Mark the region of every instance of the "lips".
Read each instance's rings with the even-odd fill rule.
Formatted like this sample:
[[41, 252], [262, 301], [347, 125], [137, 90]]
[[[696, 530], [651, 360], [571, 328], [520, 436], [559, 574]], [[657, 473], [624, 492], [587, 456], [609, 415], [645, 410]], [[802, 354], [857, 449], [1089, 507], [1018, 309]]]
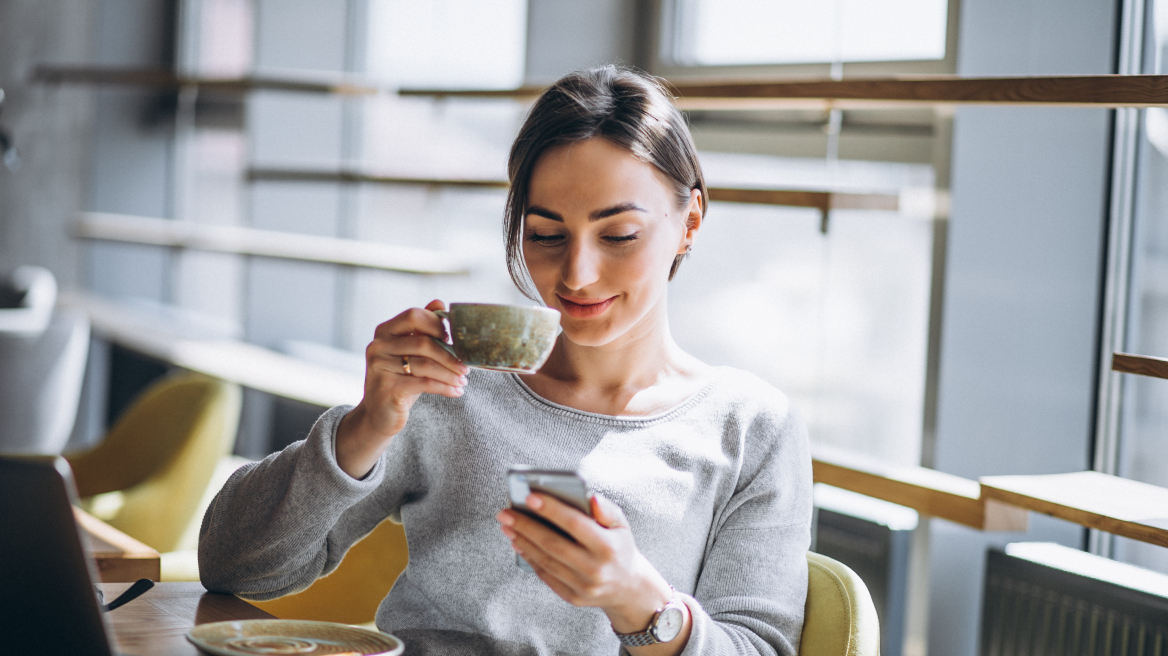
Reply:
[[560, 305], [565, 313], [574, 318], [589, 318], [597, 316], [605, 312], [615, 299], [615, 296], [607, 299], [577, 299], [573, 300], [557, 295], [560, 301]]

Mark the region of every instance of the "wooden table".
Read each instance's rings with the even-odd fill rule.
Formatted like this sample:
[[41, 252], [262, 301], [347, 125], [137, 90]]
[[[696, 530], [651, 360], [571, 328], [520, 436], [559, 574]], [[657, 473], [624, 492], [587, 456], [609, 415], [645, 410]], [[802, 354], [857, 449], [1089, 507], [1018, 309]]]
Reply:
[[1140, 482], [1091, 471], [1060, 474], [1021, 476], [993, 476], [980, 478], [982, 492], [987, 498], [1143, 542], [1168, 547], [1168, 489]]
[[1027, 512], [1004, 504], [992, 498], [987, 498], [978, 482], [924, 467], [894, 465], [858, 454], [816, 443], [812, 448], [813, 481], [841, 488], [915, 509], [922, 514], [944, 519], [980, 530], [993, 531], [1024, 531], [1027, 527]]
[[[117, 649], [127, 656], [196, 656], [201, 653], [184, 636], [194, 625], [222, 621], [252, 619], [275, 619], [271, 615], [232, 595], [209, 593], [198, 583], [159, 583], [140, 597], [107, 614], [116, 638]], [[110, 601], [130, 586], [126, 583], [101, 583], [105, 598]]]
[[160, 577], [160, 555], [157, 551], [78, 508], [74, 507], [74, 512], [77, 523], [89, 545], [90, 551], [96, 562], [99, 575], [103, 582], [132, 582], [142, 578], [158, 581]]
[[1168, 379], [1168, 359], [1149, 356], [1136, 355], [1117, 352], [1113, 354], [1112, 371], [1135, 374], [1159, 378]]

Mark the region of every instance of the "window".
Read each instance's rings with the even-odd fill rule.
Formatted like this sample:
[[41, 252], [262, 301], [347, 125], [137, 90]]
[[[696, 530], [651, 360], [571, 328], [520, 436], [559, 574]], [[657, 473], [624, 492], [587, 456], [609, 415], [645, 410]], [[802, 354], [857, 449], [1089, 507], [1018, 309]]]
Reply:
[[[1138, 118], [1133, 197], [1130, 240], [1130, 263], [1126, 271], [1128, 290], [1125, 298], [1118, 299], [1105, 312], [1124, 314], [1125, 331], [1114, 343], [1117, 350], [1148, 356], [1168, 357], [1168, 187], [1164, 184], [1168, 171], [1168, 110], [1157, 107], [1140, 110], [1123, 110]], [[1096, 439], [1115, 440], [1114, 474], [1168, 488], [1168, 384], [1168, 380], [1136, 375], [1113, 375], [1119, 383], [1119, 408], [1116, 434], [1101, 433]], [[1168, 2], [1158, 0], [1148, 3], [1145, 17], [1144, 50], [1141, 73], [1164, 74], [1168, 69]], [[1168, 573], [1168, 549], [1123, 538], [1115, 538], [1110, 553], [1114, 558]], [[1106, 463], [1097, 462], [1096, 467], [1108, 468]], [[1113, 344], [1104, 344], [1104, 350], [1110, 351]]]
[[927, 60], [942, 60], [946, 56], [947, 0], [842, 0], [815, 2], [795, 0], [678, 0], [674, 5], [672, 55], [675, 62], [692, 65], [735, 65]]
[[[905, 198], [934, 198], [936, 187], [944, 190], [949, 180], [934, 173], [934, 164], [948, 161], [948, 119], [928, 110], [690, 111], [689, 117], [710, 183], [732, 186], [853, 189], [899, 194], [903, 202], [897, 211], [833, 210], [827, 234], [820, 233], [815, 211], [714, 202], [692, 260], [682, 269], [670, 298], [674, 335], [682, 346], [704, 360], [751, 370], [787, 393], [806, 420], [812, 440], [901, 464], [920, 465], [929, 382], [927, 378], [932, 286], [945, 261], [932, 257], [946, 234], [937, 232], [933, 204], [912, 207]], [[809, 76], [953, 72], [956, 3], [948, 0], [662, 0], [660, 45], [652, 72], [665, 76], [739, 77], [744, 75]]]
[[[254, 89], [235, 103], [232, 121], [206, 111], [218, 107], [200, 99], [197, 118], [181, 130], [177, 141], [176, 216], [189, 221], [240, 225], [274, 231], [355, 239], [439, 251], [470, 261], [470, 276], [433, 276], [188, 250], [174, 256], [173, 293], [162, 295], [194, 315], [218, 318], [225, 334], [321, 364], [363, 371], [363, 351], [377, 325], [404, 309], [439, 297], [447, 301], [524, 302], [505, 271], [500, 221], [506, 192], [427, 185], [376, 184], [291, 180], [280, 172], [301, 171], [336, 174], [342, 171], [422, 177], [505, 178], [507, 151], [525, 109], [520, 103], [445, 102], [386, 94], [355, 96]], [[185, 67], [192, 75], [322, 77], [350, 74], [389, 86], [505, 88], [521, 85], [525, 71], [527, 0], [441, 0], [419, 3], [396, 0], [326, 3], [303, 0], [200, 0], [184, 24]], [[305, 411], [282, 399], [248, 390], [237, 450], [257, 458], [301, 435], [317, 411]], [[124, 296], [123, 289], [110, 289], [109, 296]]]
[[521, 85], [524, 78], [527, 6], [526, 0], [494, 0], [490, 2], [459, 0], [428, 0], [424, 2], [405, 0], [374, 0], [369, 5], [366, 74], [405, 86], [437, 88], [513, 88]]

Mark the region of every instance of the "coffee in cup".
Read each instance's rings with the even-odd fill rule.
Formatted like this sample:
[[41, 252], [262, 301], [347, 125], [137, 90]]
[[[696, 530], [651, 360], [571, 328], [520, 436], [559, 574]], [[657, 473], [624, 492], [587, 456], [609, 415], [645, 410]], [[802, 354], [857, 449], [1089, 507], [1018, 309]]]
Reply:
[[449, 321], [453, 345], [435, 340], [469, 367], [527, 374], [536, 372], [550, 356], [559, 332], [560, 311], [545, 307], [471, 303], [452, 303], [447, 311], [435, 312], [441, 317]]

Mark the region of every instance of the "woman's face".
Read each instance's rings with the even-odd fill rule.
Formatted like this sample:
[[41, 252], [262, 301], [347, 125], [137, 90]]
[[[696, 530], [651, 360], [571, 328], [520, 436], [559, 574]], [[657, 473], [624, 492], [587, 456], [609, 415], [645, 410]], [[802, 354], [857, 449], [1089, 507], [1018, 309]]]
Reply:
[[545, 304], [562, 312], [561, 324], [567, 339], [589, 347], [611, 344], [623, 336], [651, 332], [664, 317], [668, 273], [675, 256], [685, 252], [701, 223], [699, 192], [692, 192], [689, 204], [679, 208], [666, 177], [659, 170], [604, 138], [593, 138], [547, 150], [539, 159], [531, 175], [524, 226], [523, 255], [534, 283]]

